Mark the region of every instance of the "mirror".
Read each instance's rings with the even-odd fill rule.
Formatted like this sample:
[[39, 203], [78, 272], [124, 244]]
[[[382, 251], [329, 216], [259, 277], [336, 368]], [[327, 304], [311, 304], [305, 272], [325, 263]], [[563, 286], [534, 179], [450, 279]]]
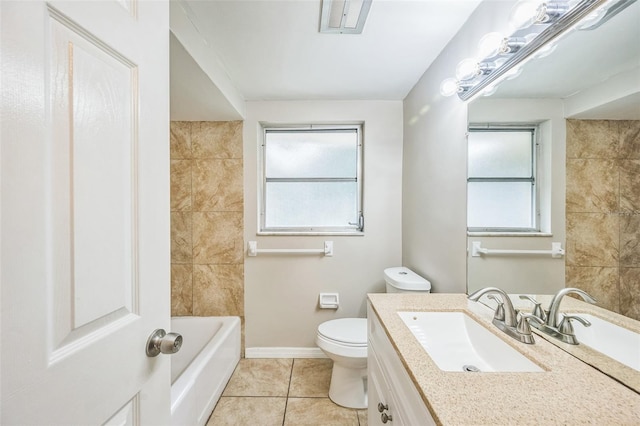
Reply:
[[[596, 298], [600, 307], [635, 320], [640, 320], [640, 198], [637, 189], [640, 183], [640, 3], [632, 0], [625, 9], [597, 27], [572, 31], [557, 42], [546, 55], [527, 62], [518, 78], [503, 81], [492, 95], [477, 98], [469, 104], [469, 124], [538, 124], [540, 143], [537, 181], [540, 233], [535, 237], [507, 236], [473, 233], [468, 235], [468, 293], [489, 285], [504, 288], [508, 293], [552, 294], [564, 286], [581, 288]], [[489, 249], [518, 249], [551, 250], [551, 242], [561, 242], [566, 254], [560, 258], [543, 255], [518, 255], [471, 256], [474, 241]]]

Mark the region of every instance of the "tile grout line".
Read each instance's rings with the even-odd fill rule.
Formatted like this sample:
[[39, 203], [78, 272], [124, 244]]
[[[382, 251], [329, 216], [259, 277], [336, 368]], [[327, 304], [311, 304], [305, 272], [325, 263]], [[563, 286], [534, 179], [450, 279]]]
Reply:
[[289, 397], [292, 379], [295, 360], [295, 358], [292, 358], [291, 368], [290, 373], [289, 380], [286, 397], [285, 400], [285, 408], [283, 413], [282, 426], [286, 425], [285, 424], [286, 415], [287, 411]]

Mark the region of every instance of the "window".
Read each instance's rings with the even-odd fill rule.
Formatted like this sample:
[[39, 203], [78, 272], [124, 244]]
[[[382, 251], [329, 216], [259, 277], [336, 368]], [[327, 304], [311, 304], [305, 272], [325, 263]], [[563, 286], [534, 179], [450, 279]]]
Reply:
[[265, 127], [262, 149], [262, 188], [260, 212], [260, 232], [268, 233], [359, 233], [363, 231], [364, 220], [362, 212], [362, 125], [344, 126], [313, 126], [290, 128]]
[[528, 127], [490, 127], [484, 128], [470, 127], [468, 139], [468, 211], [467, 218], [469, 231], [505, 232], [538, 232], [536, 176], [536, 126]]

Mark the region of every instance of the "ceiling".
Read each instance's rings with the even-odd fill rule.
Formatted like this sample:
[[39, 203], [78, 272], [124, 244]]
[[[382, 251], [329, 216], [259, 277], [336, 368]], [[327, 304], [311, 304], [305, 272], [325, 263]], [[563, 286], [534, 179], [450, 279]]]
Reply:
[[[245, 100], [402, 100], [479, 4], [480, 0], [374, 0], [362, 34], [320, 34], [319, 27], [321, 0], [177, 0], [200, 35], [215, 54], [232, 83]], [[172, 51], [172, 84], [192, 78], [192, 73], [182, 77], [181, 63], [177, 63]]]
[[[172, 0], [171, 31], [176, 32], [178, 17], [191, 29], [191, 36], [171, 37], [171, 120], [225, 120], [242, 119], [244, 101], [265, 100], [402, 100], [479, 4], [481, 0], [374, 0], [362, 34], [321, 34], [318, 30], [322, 0]], [[596, 30], [572, 32], [562, 39], [550, 55], [528, 62], [519, 78], [502, 82], [492, 97], [553, 98], [580, 100], [598, 89], [604, 93], [599, 104], [570, 115], [577, 118], [640, 119], [640, 0], [636, 2]], [[613, 91], [604, 84], [613, 82], [630, 87], [614, 98]], [[223, 81], [212, 77], [211, 63]]]

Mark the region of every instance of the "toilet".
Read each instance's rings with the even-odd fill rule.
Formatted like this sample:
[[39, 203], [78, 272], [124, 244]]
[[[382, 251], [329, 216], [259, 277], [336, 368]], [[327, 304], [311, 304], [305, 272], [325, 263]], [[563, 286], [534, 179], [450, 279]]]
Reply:
[[[359, 409], [367, 408], [367, 318], [343, 318], [324, 322], [318, 326], [316, 344], [333, 362], [333, 367], [329, 392], [330, 399], [335, 403], [343, 407]], [[429, 281], [405, 267], [394, 267], [383, 270], [387, 293], [429, 293], [431, 288]]]

